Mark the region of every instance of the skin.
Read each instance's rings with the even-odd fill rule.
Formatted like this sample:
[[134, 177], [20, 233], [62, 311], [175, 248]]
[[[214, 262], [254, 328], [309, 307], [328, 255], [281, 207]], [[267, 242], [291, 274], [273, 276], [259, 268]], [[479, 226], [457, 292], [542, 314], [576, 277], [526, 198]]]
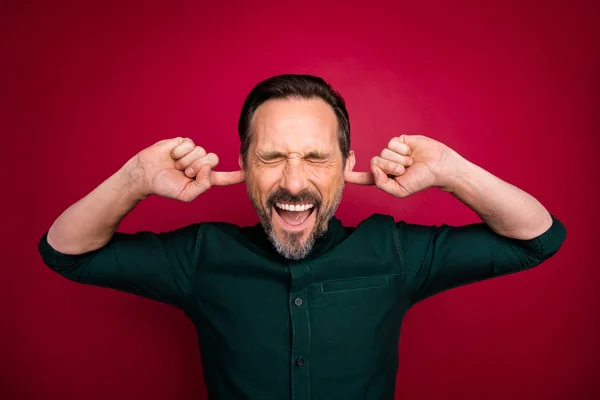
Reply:
[[[248, 194], [265, 230], [277, 250], [287, 258], [300, 259], [308, 254], [316, 239], [327, 230], [328, 222], [335, 212], [341, 200], [344, 183], [344, 175], [343, 156], [339, 147], [337, 131], [337, 119], [331, 107], [320, 99], [308, 100], [290, 99], [288, 100], [270, 100], [259, 107], [254, 116], [252, 123], [252, 140], [247, 157], [247, 166], [245, 172]], [[289, 227], [279, 215], [275, 206], [276, 202], [292, 204], [302, 204], [311, 203], [316, 205], [307, 220], [300, 229]], [[350, 171], [354, 165], [354, 156], [352, 152], [346, 160], [345, 170]], [[240, 155], [240, 166], [243, 165]]]
[[540, 235], [552, 226], [552, 217], [543, 205], [531, 195], [511, 184], [504, 181], [469, 161], [447, 146], [442, 143], [421, 135], [403, 135], [391, 139], [387, 146], [380, 155], [371, 159], [371, 172], [359, 172], [345, 171], [345, 182], [366, 185], [373, 185], [397, 198], [403, 198], [428, 188], [437, 187], [454, 195], [457, 199], [470, 208], [497, 234], [510, 238], [522, 240], [532, 239]]
[[[192, 201], [211, 187], [246, 183], [248, 194], [275, 246], [284, 256], [299, 259], [309, 251], [315, 238], [325, 229], [327, 220], [338, 206], [345, 183], [374, 186], [399, 199], [429, 188], [437, 187], [450, 193], [478, 214], [491, 229], [500, 235], [523, 240], [535, 238], [545, 232], [552, 224], [551, 215], [534, 197], [473, 164], [442, 143], [421, 135], [403, 135], [392, 138], [380, 154], [371, 160], [371, 172], [354, 172], [354, 154], [349, 155], [345, 169], [337, 142], [337, 126], [333, 112], [322, 100], [270, 100], [257, 109], [253, 123], [254, 134], [248, 157], [248, 167], [239, 171], [221, 172], [214, 170], [218, 163], [218, 157], [197, 145], [189, 138], [174, 138], [161, 141], [143, 150], [132, 158], [120, 169], [91, 192], [62, 213], [49, 229], [48, 242], [55, 250], [68, 254], [80, 254], [101, 248], [110, 240], [122, 219], [142, 200], [153, 194], [186, 202]], [[278, 219], [269, 205], [278, 198], [297, 199], [314, 201], [318, 205], [302, 230], [291, 230]]]

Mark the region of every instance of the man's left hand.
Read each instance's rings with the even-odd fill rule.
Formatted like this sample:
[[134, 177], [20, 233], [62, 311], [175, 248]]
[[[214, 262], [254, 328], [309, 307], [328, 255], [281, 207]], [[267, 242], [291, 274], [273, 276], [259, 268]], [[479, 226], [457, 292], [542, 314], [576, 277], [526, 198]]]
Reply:
[[364, 185], [374, 185], [395, 197], [402, 198], [431, 187], [439, 187], [445, 190], [450, 190], [449, 186], [456, 175], [457, 165], [460, 158], [454, 151], [445, 145], [428, 137], [417, 135], [403, 135], [391, 139], [387, 146], [377, 157], [373, 157], [371, 161], [371, 173], [361, 172], [345, 171], [344, 178], [346, 182]]

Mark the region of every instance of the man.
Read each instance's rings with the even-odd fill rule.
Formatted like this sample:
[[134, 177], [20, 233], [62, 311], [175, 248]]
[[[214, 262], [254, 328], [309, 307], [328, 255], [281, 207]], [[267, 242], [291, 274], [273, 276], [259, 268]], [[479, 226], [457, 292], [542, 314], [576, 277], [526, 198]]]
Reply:
[[[218, 157], [188, 139], [176, 138], [161, 141], [135, 155], [122, 168], [60, 216], [40, 241], [39, 250], [46, 264], [73, 281], [121, 290], [167, 303], [183, 310], [196, 325], [209, 397], [215, 399], [393, 399], [398, 361], [398, 339], [403, 316], [414, 303], [449, 288], [522, 270], [538, 265], [556, 253], [567, 235], [564, 226], [533, 197], [476, 166], [445, 145], [427, 137], [406, 135], [392, 138], [380, 155], [372, 159], [370, 173], [353, 172], [355, 158], [350, 148], [350, 123], [343, 99], [321, 78], [303, 75], [280, 75], [261, 82], [250, 92], [243, 106], [238, 127], [241, 140], [240, 171], [216, 172]], [[133, 235], [116, 232], [120, 222], [141, 200], [154, 195], [190, 202], [212, 186], [244, 183], [261, 223], [247, 228], [227, 223], [197, 223], [166, 233], [139, 232]], [[457, 227], [413, 225], [382, 215], [373, 215], [355, 227], [346, 227], [334, 216], [345, 182], [374, 186], [398, 198], [435, 186], [454, 195], [482, 218], [482, 223]]]

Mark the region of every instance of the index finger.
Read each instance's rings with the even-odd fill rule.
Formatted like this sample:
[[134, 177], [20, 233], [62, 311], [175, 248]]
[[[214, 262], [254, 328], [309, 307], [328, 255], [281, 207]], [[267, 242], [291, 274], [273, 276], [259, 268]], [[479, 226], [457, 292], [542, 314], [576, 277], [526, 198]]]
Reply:
[[216, 171], [212, 171], [210, 176], [211, 180], [211, 185], [216, 186], [226, 186], [233, 185], [241, 183], [245, 181], [245, 174], [243, 170], [238, 170], [240, 171], [226, 172]]
[[376, 184], [374, 178], [371, 172], [364, 172], [344, 171], [344, 178], [345, 182], [368, 186]]

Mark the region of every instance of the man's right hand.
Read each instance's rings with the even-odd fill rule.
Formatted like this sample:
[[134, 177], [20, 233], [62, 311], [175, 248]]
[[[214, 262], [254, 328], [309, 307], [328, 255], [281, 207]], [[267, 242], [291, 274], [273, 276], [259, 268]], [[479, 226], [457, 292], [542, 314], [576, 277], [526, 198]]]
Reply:
[[190, 202], [212, 186], [224, 186], [242, 183], [245, 179], [244, 171], [222, 172], [213, 171], [219, 161], [217, 155], [213, 153], [206, 153], [205, 149], [195, 144], [191, 139], [179, 137], [160, 141], [140, 152], [124, 166], [130, 178], [131, 186], [142, 199], [153, 194], [186, 202]]

